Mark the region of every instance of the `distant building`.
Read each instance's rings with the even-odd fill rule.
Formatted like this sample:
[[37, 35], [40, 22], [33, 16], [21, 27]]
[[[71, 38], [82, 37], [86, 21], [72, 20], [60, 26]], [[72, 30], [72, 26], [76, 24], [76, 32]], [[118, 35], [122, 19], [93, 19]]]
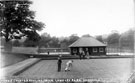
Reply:
[[93, 56], [94, 55], [106, 55], [106, 45], [99, 41], [93, 37], [82, 37], [69, 46], [71, 55], [77, 55], [83, 51], [84, 51], [85, 54], [88, 54]]

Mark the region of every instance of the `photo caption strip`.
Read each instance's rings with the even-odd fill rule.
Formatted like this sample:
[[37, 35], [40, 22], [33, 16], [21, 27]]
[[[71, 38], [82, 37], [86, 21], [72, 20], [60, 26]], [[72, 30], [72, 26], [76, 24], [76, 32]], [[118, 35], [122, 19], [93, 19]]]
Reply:
[[64, 82], [69, 83], [71, 82], [76, 83], [94, 83], [92, 82], [101, 83], [113, 83], [111, 82], [115, 83], [119, 83], [121, 81], [109, 79], [108, 80], [102, 79], [98, 79], [84, 78], [71, 78], [73, 79], [69, 78], [56, 78], [58, 79], [49, 78], [35, 79], [28, 79], [30, 78], [25, 79], [21, 78], [23, 79], [19, 78], [20, 79], [13, 78], [15, 79], [8, 79], [4, 80], [6, 79], [2, 79], [1, 78], [0, 83], [66, 83]]

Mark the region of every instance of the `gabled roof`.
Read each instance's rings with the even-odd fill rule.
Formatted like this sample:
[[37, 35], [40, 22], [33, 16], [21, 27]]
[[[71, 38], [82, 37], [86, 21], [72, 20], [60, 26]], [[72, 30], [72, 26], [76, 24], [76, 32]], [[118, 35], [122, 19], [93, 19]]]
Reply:
[[69, 46], [70, 47], [90, 47], [103, 46], [107, 46], [93, 37], [82, 37]]

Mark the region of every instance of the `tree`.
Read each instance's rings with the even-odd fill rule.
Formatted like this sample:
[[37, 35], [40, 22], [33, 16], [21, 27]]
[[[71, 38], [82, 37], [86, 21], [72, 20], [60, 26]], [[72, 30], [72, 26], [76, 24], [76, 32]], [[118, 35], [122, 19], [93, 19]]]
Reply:
[[0, 37], [0, 42], [2, 46], [5, 44], [5, 38]]
[[115, 32], [115, 33], [110, 34], [107, 39], [107, 43], [110, 44], [116, 45], [119, 44], [119, 40], [120, 34]]
[[43, 33], [41, 36], [41, 38], [39, 42], [39, 47], [44, 47], [42, 46], [46, 47], [49, 47], [49, 43], [51, 40], [51, 36], [47, 33]]
[[71, 34], [73, 35], [69, 36], [69, 44], [68, 45], [72, 44], [73, 43], [80, 38], [75, 34]]
[[38, 41], [33, 41], [28, 38], [23, 42], [23, 45], [26, 47], [34, 47], [38, 46]]
[[64, 39], [60, 42], [60, 48], [65, 49], [69, 48], [68, 47], [69, 40], [66, 38]]
[[81, 37], [92, 37], [88, 34], [86, 34]]
[[12, 42], [13, 46], [16, 46], [17, 47], [21, 45], [22, 44], [18, 41], [20, 40], [15, 40], [13, 41]]
[[38, 21], [34, 20], [35, 16], [35, 12], [30, 10], [29, 8], [32, 3], [31, 1], [27, 0], [3, 0], [1, 1], [0, 2], [0, 30], [1, 36], [4, 36], [6, 41], [7, 42], [13, 39], [20, 39], [24, 36], [25, 36], [30, 40], [34, 41], [38, 41], [40, 38], [40, 37], [37, 32], [37, 30], [39, 31], [43, 29], [44, 28], [44, 24], [40, 22], [36, 22]]
[[96, 39], [100, 41], [100, 42], [104, 42], [102, 37], [103, 36], [100, 35], [96, 36]]
[[120, 45], [121, 47], [125, 47], [133, 50], [134, 46], [134, 31], [133, 30], [130, 30], [126, 31], [126, 32], [121, 34], [120, 41]]
[[49, 43], [50, 47], [57, 48], [61, 47], [60, 46], [60, 45], [59, 41], [57, 37], [51, 37], [51, 41]]

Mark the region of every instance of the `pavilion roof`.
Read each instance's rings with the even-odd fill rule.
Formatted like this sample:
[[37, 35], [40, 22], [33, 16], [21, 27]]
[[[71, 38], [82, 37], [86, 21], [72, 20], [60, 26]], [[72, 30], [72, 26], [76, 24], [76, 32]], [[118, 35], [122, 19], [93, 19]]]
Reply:
[[104, 44], [93, 37], [82, 37], [76, 41], [69, 46], [70, 47], [93, 47], [102, 46], [106, 46], [106, 44]]

